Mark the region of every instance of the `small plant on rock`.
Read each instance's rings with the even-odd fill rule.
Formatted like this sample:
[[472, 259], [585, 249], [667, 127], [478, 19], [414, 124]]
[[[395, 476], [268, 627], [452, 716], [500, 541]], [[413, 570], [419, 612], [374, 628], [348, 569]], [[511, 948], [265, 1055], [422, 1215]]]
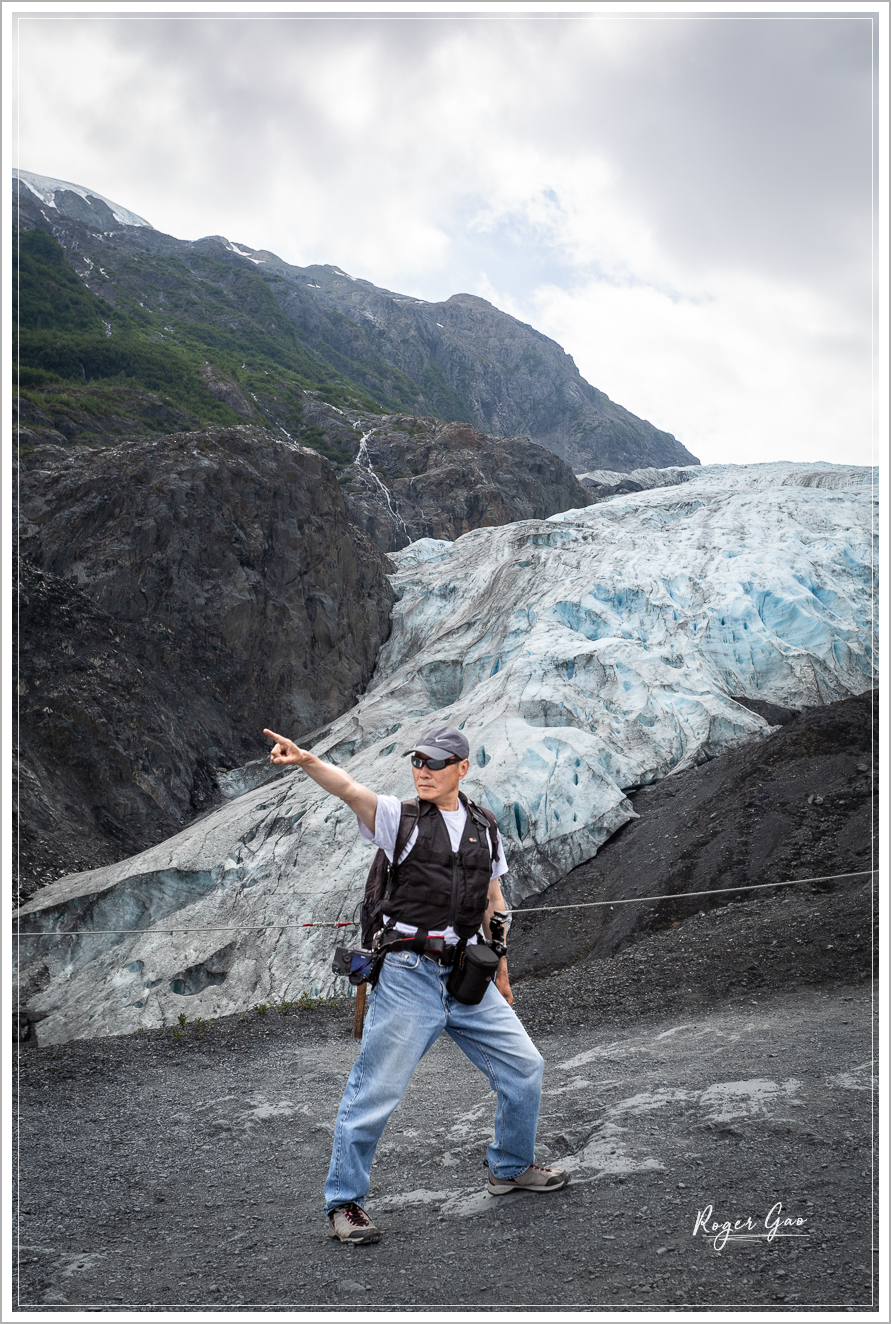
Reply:
[[178, 1016], [177, 1020], [181, 1030], [184, 1029], [188, 1022], [187, 1015], [182, 1011]]
[[268, 1004], [264, 1003], [254, 1004], [254, 1009], [258, 1014], [263, 1015], [267, 1012], [268, 1008]]

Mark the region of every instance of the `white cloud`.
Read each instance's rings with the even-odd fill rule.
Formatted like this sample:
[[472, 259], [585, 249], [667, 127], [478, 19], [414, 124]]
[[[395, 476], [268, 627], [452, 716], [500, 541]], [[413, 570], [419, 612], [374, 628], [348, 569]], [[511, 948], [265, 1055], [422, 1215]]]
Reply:
[[[750, 462], [783, 459], [872, 463], [868, 344], [863, 344], [854, 327], [839, 325], [837, 309], [811, 291], [727, 272], [716, 282], [710, 295], [698, 298], [674, 298], [650, 285], [625, 286], [593, 281], [574, 291], [545, 286], [535, 292], [531, 306], [510, 309], [564, 345], [570, 345], [582, 375], [633, 412], [669, 429], [704, 462]], [[494, 289], [487, 297], [499, 302]]]
[[550, 12], [539, 18], [289, 18], [55, 17], [46, 14], [20, 24], [20, 166], [93, 187], [181, 238], [219, 233], [301, 264], [330, 262], [383, 286], [435, 300], [463, 290], [480, 294], [560, 341], [594, 385], [680, 439], [703, 458], [869, 458], [870, 177], [869, 24], [822, 21], [818, 14], [780, 24], [760, 19], [561, 17]]

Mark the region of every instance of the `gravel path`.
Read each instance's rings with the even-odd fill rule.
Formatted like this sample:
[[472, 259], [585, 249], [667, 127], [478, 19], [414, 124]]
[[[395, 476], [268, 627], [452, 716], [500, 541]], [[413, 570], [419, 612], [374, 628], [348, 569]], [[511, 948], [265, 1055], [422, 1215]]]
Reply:
[[[639, 938], [615, 956], [516, 983], [516, 1005], [547, 1060], [538, 1154], [572, 1167], [573, 1185], [542, 1200], [523, 1193], [496, 1200], [484, 1195], [482, 1161], [495, 1105], [486, 1083], [445, 1037], [423, 1061], [378, 1150], [368, 1208], [386, 1233], [379, 1246], [353, 1248], [327, 1240], [320, 1198], [338, 1100], [354, 1054], [349, 1003], [234, 1017], [172, 1037], [159, 1032], [40, 1048], [27, 1040], [19, 1047], [20, 1189], [15, 1296], [18, 1310], [328, 1310], [340, 1314], [373, 1310], [708, 1309], [867, 1311], [874, 1308], [871, 886], [855, 881], [825, 895], [796, 887], [760, 901], [732, 904]], [[715, 1247], [696, 1217], [711, 1208], [706, 1224], [751, 1219], [750, 1238]], [[820, 947], [844, 942], [844, 969], [820, 960]], [[771, 1209], [798, 1221], [767, 1239]]]

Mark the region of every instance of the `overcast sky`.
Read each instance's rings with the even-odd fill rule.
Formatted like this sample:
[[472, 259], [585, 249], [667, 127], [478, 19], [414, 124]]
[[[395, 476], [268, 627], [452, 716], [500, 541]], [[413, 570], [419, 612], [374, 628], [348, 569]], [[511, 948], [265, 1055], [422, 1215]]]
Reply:
[[436, 301], [461, 291], [478, 294], [556, 339], [574, 358], [584, 377], [619, 403], [674, 434], [705, 462], [786, 459], [872, 462], [872, 29], [868, 18], [841, 9], [839, 16], [632, 14], [379, 15], [168, 16], [152, 14], [86, 17], [73, 5], [62, 14], [36, 13], [18, 18], [18, 136], [13, 165], [91, 187], [181, 239], [217, 233], [299, 264], [327, 261], [388, 288]]

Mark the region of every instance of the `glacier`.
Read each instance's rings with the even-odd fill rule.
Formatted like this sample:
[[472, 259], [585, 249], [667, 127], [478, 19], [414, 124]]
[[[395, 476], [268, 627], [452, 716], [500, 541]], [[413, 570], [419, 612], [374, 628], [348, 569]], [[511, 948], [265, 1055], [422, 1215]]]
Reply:
[[[305, 740], [316, 752], [378, 791], [407, 795], [414, 789], [404, 753], [428, 725], [462, 727], [472, 747], [466, 793], [497, 815], [510, 866], [505, 891], [514, 906], [587, 859], [635, 812], [625, 791], [694, 766], [772, 729], [734, 696], [794, 707], [824, 704], [870, 688], [875, 682], [876, 472], [870, 468], [781, 463], [690, 467], [679, 480], [551, 517], [469, 532], [454, 542], [422, 538], [395, 555], [393, 625], [367, 692], [348, 713]], [[41, 1043], [171, 1024], [180, 1012], [210, 1018], [266, 1002], [344, 990], [329, 969], [334, 944], [356, 930], [297, 926], [349, 924], [356, 916], [373, 850], [360, 840], [352, 814], [297, 771], [246, 790], [158, 846], [117, 864], [60, 879], [38, 893], [19, 913], [20, 932], [86, 930], [84, 936], [23, 938], [18, 943], [23, 1004], [39, 1017]], [[158, 933], [110, 934], [106, 929], [164, 929]]]

